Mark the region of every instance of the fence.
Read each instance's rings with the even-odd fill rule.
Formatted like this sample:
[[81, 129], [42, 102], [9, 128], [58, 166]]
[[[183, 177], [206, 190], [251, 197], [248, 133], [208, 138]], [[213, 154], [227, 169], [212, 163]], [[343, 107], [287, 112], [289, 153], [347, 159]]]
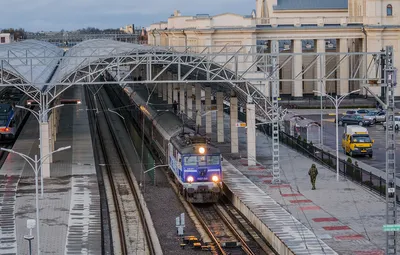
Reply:
[[[339, 159], [339, 170], [340, 174], [355, 182], [384, 197], [386, 197], [386, 179], [376, 176], [371, 172], [365, 170], [349, 161]], [[336, 173], [336, 156], [324, 151], [310, 143], [298, 138], [289, 135], [282, 131], [281, 130], [279, 136], [280, 142], [308, 157], [325, 166]], [[257, 129], [268, 136], [272, 136], [272, 124], [262, 124], [257, 126]], [[246, 123], [246, 117], [245, 113], [239, 112], [238, 119]], [[400, 188], [396, 186], [396, 200], [399, 204]]]

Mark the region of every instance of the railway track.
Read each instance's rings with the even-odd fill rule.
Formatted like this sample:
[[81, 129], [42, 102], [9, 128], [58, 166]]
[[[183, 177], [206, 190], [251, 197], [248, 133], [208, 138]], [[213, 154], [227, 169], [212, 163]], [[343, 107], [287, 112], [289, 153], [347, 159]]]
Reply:
[[[165, 172], [163, 172], [177, 195], [196, 225], [201, 225], [204, 231], [211, 241], [212, 242], [207, 245], [202, 246], [206, 249], [210, 249], [213, 254], [228, 254], [232, 255], [239, 254], [254, 254], [261, 255], [266, 254], [271, 255], [276, 253], [269, 247], [267, 243], [236, 210], [233, 205], [228, 202], [221, 200], [218, 204], [194, 205], [189, 203], [180, 195], [176, 184], [172, 178], [172, 174], [170, 175]], [[122, 107], [123, 105], [118, 104], [113, 107]]]
[[[103, 162], [102, 166], [104, 170], [103, 176], [106, 187], [109, 206], [110, 220], [112, 231], [113, 246], [114, 254], [155, 254], [151, 236], [148, 228], [143, 209], [139, 196], [136, 191], [134, 181], [123, 152], [118, 140], [114, 126], [110, 117], [107, 113], [107, 97], [102, 90], [98, 95], [98, 105], [100, 108], [95, 121]], [[95, 104], [92, 100], [89, 106], [92, 110]]]
[[215, 204], [193, 205], [189, 205], [212, 241], [213, 242], [208, 245], [214, 254], [228, 255], [245, 254], [250, 255], [275, 254], [255, 232], [251, 231], [251, 227], [245, 221], [233, 208], [221, 201]]

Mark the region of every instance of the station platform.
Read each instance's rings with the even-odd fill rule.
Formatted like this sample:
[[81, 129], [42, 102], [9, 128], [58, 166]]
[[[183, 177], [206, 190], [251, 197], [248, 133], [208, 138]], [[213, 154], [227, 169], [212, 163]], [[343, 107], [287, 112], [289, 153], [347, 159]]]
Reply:
[[[42, 254], [101, 254], [101, 226], [100, 199], [94, 161], [93, 151], [84, 95], [82, 86], [68, 89], [61, 97], [65, 98], [81, 99], [83, 105], [66, 105], [61, 108], [61, 115], [55, 148], [71, 145], [72, 149], [59, 152], [54, 154], [51, 166], [51, 178], [44, 179], [44, 197], [39, 199], [40, 215], [40, 249]], [[32, 169], [19, 155], [9, 154], [0, 172], [0, 254], [29, 254], [28, 242], [22, 237], [30, 233], [27, 227], [27, 219], [36, 219], [35, 190], [34, 173]], [[30, 116], [18, 139], [12, 149], [32, 157], [39, 152], [39, 141], [38, 122], [34, 117]], [[32, 251], [36, 255], [37, 246], [36, 227], [32, 233], [35, 237], [32, 243]]]
[[[246, 129], [239, 127], [239, 154], [230, 154], [229, 127], [229, 115], [225, 115], [225, 142], [218, 144], [226, 160], [223, 164], [225, 186], [232, 192], [232, 200], [238, 209], [259, 227], [261, 232], [270, 235], [271, 240], [281, 240], [296, 254], [307, 254], [384, 255], [385, 241], [386, 235], [383, 231], [386, 214], [386, 204], [383, 198], [346, 179], [341, 176], [339, 182], [336, 181], [336, 174], [323, 166], [316, 164], [319, 172], [316, 183], [317, 190], [312, 190], [308, 170], [314, 162], [295, 151], [281, 144], [280, 147], [281, 185], [272, 184], [272, 140], [257, 130], [257, 166], [247, 166]], [[213, 130], [212, 139], [216, 142], [216, 122], [213, 118]], [[279, 247], [278, 242], [274, 246]]]
[[[212, 133], [207, 135], [220, 149], [224, 157], [223, 165], [225, 189], [232, 202], [258, 229], [270, 242], [279, 254], [308, 254], [383, 255], [386, 244], [386, 235], [383, 231], [386, 214], [386, 204], [383, 198], [341, 176], [339, 183], [336, 179], [336, 173], [316, 163], [284, 145], [280, 144], [281, 185], [272, 184], [272, 139], [260, 132], [256, 132], [256, 166], [247, 166], [247, 137], [245, 128], [238, 128], [239, 140], [239, 154], [230, 154], [231, 143], [230, 138], [230, 119], [228, 114], [224, 114], [224, 132], [225, 142], [217, 143], [217, 128], [216, 113], [212, 113]], [[313, 163], [317, 164], [318, 172], [316, 190], [311, 190], [311, 183], [308, 171]], [[150, 103], [157, 105], [164, 103], [155, 95], [151, 98]], [[205, 116], [203, 116], [199, 133], [205, 133]]]

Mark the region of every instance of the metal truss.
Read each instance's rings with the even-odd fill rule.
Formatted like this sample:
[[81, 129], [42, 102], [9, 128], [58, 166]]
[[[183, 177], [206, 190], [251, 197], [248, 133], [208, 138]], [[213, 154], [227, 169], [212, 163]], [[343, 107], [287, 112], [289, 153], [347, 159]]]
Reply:
[[[333, 52], [317, 53], [313, 52], [295, 53], [282, 50], [270, 54], [267, 48], [261, 45], [243, 46], [228, 45], [199, 47], [155, 47], [122, 43], [117, 42], [111, 45], [91, 47], [89, 43], [70, 49], [76, 53], [64, 56], [51, 82], [34, 84], [23, 81], [18, 81], [20, 89], [27, 93], [36, 100], [39, 100], [34, 88], [47, 87], [43, 93], [48, 94], [48, 101], [50, 102], [67, 88], [73, 85], [94, 84], [102, 84], [99, 78], [107, 71], [130, 70], [124, 76], [118, 76], [119, 80], [110, 83], [121, 84], [150, 83], [154, 84], [171, 83], [199, 83], [203, 85], [213, 83], [213, 93], [220, 91], [225, 91], [225, 97], [228, 101], [231, 89], [238, 95], [239, 104], [243, 106], [247, 103], [247, 98], [251, 97], [256, 105], [256, 115], [259, 120], [265, 122], [272, 122], [273, 106], [269, 97], [259, 90], [256, 85], [265, 82], [302, 80], [303, 81], [339, 81], [343, 79], [334, 75], [346, 59], [357, 58], [357, 65], [352, 67], [349, 77], [344, 80], [366, 83], [370, 80], [379, 78], [379, 60], [381, 52], [371, 53], [352, 52], [348, 53]], [[300, 73], [295, 74], [290, 78], [280, 78], [277, 74], [284, 68], [292, 68], [293, 55], [311, 56], [312, 61], [303, 67]], [[0, 58], [2, 62], [1, 73], [1, 85], [9, 85], [13, 83], [10, 75], [3, 75], [5, 71], [10, 74], [16, 59], [22, 61], [29, 61], [33, 56], [24, 58], [11, 56], [7, 58]], [[322, 77], [304, 78], [305, 74], [318, 65], [325, 57], [326, 73]], [[275, 68], [270, 69], [271, 58], [283, 59]], [[176, 73], [176, 78], [172, 79], [167, 77], [166, 73]], [[135, 77], [137, 71], [142, 78], [139, 82]], [[11, 68], [4, 69], [3, 64], [8, 64]], [[36, 61], [31, 61], [32, 69]], [[152, 73], [155, 67], [158, 73]], [[34, 85], [33, 89], [28, 87]]]
[[67, 33], [45, 34], [32, 34], [27, 36], [27, 39], [31, 39], [50, 42], [56, 42], [60, 43], [67, 42], [80, 42], [88, 40], [99, 39], [104, 39], [122, 41], [133, 42], [137, 42], [141, 31], [135, 31], [135, 34], [118, 33], [106, 34], [99, 34], [95, 33], [91, 34], [71, 33]]

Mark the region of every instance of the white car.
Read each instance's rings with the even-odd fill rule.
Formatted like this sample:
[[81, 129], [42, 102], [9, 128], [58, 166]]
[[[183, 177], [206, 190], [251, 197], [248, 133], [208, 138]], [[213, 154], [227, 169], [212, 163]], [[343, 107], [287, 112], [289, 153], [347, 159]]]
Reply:
[[[399, 130], [400, 126], [400, 116], [395, 116], [395, 130]], [[386, 122], [387, 121], [383, 122], [383, 126], [386, 131]]]
[[386, 118], [385, 112], [381, 111], [370, 111], [369, 113], [363, 116], [363, 117], [365, 120], [369, 120], [372, 124], [374, 124], [378, 122], [383, 122], [387, 119]]

